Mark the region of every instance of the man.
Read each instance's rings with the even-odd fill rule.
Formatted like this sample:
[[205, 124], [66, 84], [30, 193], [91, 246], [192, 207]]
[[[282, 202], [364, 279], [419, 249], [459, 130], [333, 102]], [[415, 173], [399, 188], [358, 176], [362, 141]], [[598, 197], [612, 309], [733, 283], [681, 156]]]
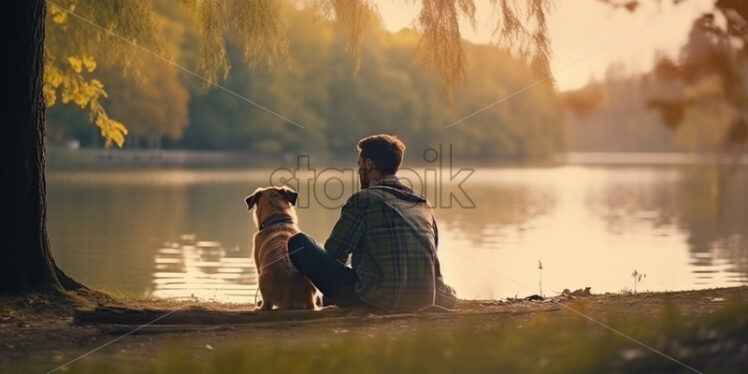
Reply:
[[[434, 306], [446, 309], [454, 309], [457, 300], [454, 290], [443, 282], [437, 257], [438, 233], [431, 206], [426, 198], [400, 182], [396, 174], [401, 165], [406, 147], [397, 137], [383, 134], [366, 137], [357, 143], [359, 153], [358, 162], [361, 190], [350, 197], [342, 209], [341, 216], [323, 248], [305, 233], [299, 233], [290, 238], [288, 245], [291, 262], [312, 281], [328, 300], [341, 307], [372, 307], [386, 311], [415, 311]], [[350, 255], [351, 267], [345, 266]]]

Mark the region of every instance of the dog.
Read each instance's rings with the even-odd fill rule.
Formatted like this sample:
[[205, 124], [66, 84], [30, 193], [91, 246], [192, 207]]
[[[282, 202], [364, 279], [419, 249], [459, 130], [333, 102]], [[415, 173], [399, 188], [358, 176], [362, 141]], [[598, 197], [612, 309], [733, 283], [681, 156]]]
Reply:
[[288, 188], [267, 187], [258, 189], [244, 199], [250, 211], [255, 208], [254, 219], [259, 231], [253, 236], [254, 254], [254, 260], [257, 268], [259, 289], [262, 296], [262, 310], [272, 310], [274, 306], [280, 309], [315, 309], [314, 297], [316, 290], [311, 281], [296, 269], [289, 259], [287, 244], [290, 237], [299, 232], [295, 208], [298, 193]]

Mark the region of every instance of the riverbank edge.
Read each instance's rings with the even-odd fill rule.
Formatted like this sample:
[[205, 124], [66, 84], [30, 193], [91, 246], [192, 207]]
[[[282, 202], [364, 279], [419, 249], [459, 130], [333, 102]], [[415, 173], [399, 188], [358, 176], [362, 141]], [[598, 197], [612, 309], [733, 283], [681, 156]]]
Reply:
[[[328, 318], [277, 318], [284, 314], [278, 311], [260, 312], [250, 304], [211, 303], [168, 299], [140, 298], [87, 291], [64, 295], [32, 294], [21, 296], [0, 296], [0, 364], [12, 365], [12, 369], [41, 369], [63, 363], [70, 358], [125, 336], [115, 347], [99, 354], [94, 360], [109, 360], [108, 355], [126, 353], [146, 362], [157, 363], [167, 351], [178, 345], [188, 357], [212, 357], [213, 347], [219, 342], [229, 350], [252, 336], [252, 344], [270, 347], [302, 346], [312, 341], [333, 344], [344, 334], [350, 338], [367, 339], [374, 337], [408, 339], [425, 331], [453, 334], [479, 333], [492, 328], [508, 329], [520, 334], [523, 328], [539, 321], [552, 331], [556, 328], [579, 328], [586, 325], [593, 331], [603, 332], [607, 329], [590, 321], [601, 321], [618, 327], [643, 322], [659, 324], [670, 319], [668, 315], [673, 315], [695, 327], [738, 304], [744, 310], [748, 294], [748, 286], [686, 291], [662, 292], [646, 292], [635, 294], [594, 294], [587, 296], [546, 299], [460, 300], [456, 313], [377, 314], [367, 313], [330, 313]], [[265, 314], [273, 317], [251, 323], [201, 324], [146, 324], [129, 325], [102, 323], [74, 324], [73, 315], [75, 310], [107, 306], [116, 305], [125, 309], [158, 311], [164, 314], [177, 310], [188, 310], [209, 315], [215, 312], [241, 314]], [[720, 323], [723, 331], [744, 329], [745, 321], [732, 318], [723, 318]], [[301, 313], [318, 316], [327, 311], [309, 311]], [[736, 341], [741, 346], [748, 346], [745, 336]]]

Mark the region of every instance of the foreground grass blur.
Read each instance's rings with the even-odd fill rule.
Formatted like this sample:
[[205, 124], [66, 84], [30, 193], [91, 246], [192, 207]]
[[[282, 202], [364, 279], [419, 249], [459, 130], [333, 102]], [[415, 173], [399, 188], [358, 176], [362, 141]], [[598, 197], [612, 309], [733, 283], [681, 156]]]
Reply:
[[[369, 335], [367, 331], [352, 329], [341, 334], [326, 333], [311, 341], [300, 339], [291, 343], [281, 338], [277, 344], [252, 341], [251, 335], [203, 358], [195, 358], [177, 343], [157, 360], [138, 367], [137, 372], [156, 373], [210, 373], [243, 372], [259, 373], [282, 372], [305, 373], [336, 372], [379, 373], [402, 372], [447, 373], [545, 372], [552, 373], [643, 372], [691, 372], [683, 366], [568, 311], [552, 313], [537, 313], [523, 320], [512, 321], [499, 327], [476, 318], [457, 328], [444, 329], [436, 326], [417, 329], [414, 333]], [[714, 313], [695, 316], [679, 312], [670, 305], [655, 316], [632, 311], [595, 317], [622, 332], [700, 371], [715, 373], [737, 373], [748, 364], [748, 302], [738, 301], [726, 305]], [[83, 362], [70, 368], [72, 372], [131, 372], [133, 367], [124, 368], [119, 360], [110, 358], [104, 362], [100, 361]], [[576, 304], [574, 308], [584, 311], [584, 304]], [[130, 361], [137, 358], [121, 356], [122, 360]]]

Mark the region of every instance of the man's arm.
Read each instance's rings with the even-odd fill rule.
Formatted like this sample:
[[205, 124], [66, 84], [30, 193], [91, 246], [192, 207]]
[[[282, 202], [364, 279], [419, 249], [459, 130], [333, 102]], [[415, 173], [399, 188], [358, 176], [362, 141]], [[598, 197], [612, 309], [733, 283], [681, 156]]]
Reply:
[[365, 215], [366, 209], [359, 204], [355, 198], [350, 198], [343, 207], [341, 212], [341, 216], [335, 225], [331, 234], [325, 243], [325, 250], [341, 262], [345, 262], [349, 254], [353, 252], [358, 245], [365, 230]]

